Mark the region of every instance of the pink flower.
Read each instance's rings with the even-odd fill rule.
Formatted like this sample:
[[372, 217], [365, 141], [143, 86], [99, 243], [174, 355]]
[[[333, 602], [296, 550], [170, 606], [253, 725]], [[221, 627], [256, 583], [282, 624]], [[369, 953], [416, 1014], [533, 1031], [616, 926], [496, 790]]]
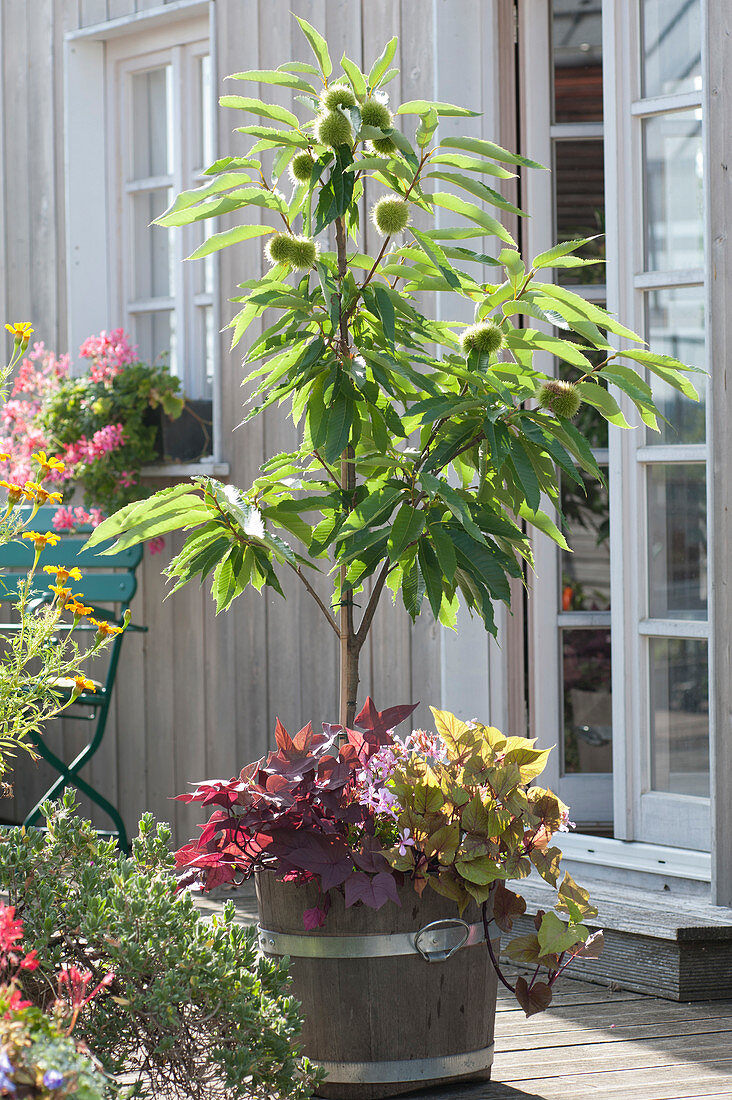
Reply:
[[81, 506], [71, 507], [60, 506], [56, 511], [52, 522], [55, 530], [73, 532], [77, 527], [86, 526], [96, 527], [102, 522], [104, 515], [100, 508], [93, 508], [88, 511]]
[[58, 976], [58, 983], [59, 997], [61, 998], [63, 992], [67, 992], [73, 1008], [78, 1008], [87, 1004], [104, 988], [110, 985], [114, 979], [114, 973], [108, 972], [92, 990], [88, 992], [93, 976], [90, 970], [81, 971], [74, 964], [60, 968]]
[[87, 458], [99, 458], [106, 453], [118, 449], [124, 444], [125, 440], [123, 425], [119, 423], [112, 425], [108, 425], [94, 433], [91, 441], [87, 443]]
[[76, 523], [72, 510], [69, 507], [61, 506], [56, 511], [53, 516], [52, 525], [56, 531], [74, 531]]
[[382, 789], [378, 806], [376, 808], [376, 813], [382, 813], [396, 820], [400, 809], [396, 796], [386, 789]]
[[15, 918], [15, 907], [6, 905], [0, 901], [0, 951], [4, 952], [8, 952], [23, 939], [23, 927], [22, 922], [19, 918]]
[[431, 761], [437, 761], [444, 760], [446, 751], [440, 737], [436, 734], [419, 729], [412, 731], [405, 743], [408, 752], [414, 753]]
[[120, 485], [124, 487], [132, 487], [137, 484], [137, 479], [132, 471], [121, 471], [119, 478]]
[[109, 333], [103, 330], [98, 336], [90, 336], [84, 341], [79, 350], [81, 356], [91, 360], [90, 376], [94, 382], [106, 382], [121, 372], [124, 366], [136, 361], [137, 347], [131, 347], [127, 335], [121, 327]]
[[149, 540], [147, 544], [150, 553], [154, 555], [162, 552], [165, 547], [165, 539], [160, 535]]
[[410, 835], [410, 828], [406, 828], [400, 832], [397, 839], [399, 846], [398, 851], [400, 856], [405, 856], [407, 847], [413, 847], [415, 843], [414, 839]]

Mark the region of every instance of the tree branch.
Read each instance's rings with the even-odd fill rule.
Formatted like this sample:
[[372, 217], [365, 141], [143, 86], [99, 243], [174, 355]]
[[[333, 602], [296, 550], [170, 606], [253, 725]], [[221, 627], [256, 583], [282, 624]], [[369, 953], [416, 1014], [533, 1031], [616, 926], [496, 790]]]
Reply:
[[[355, 310], [358, 300], [366, 286], [369, 284], [383, 257], [391, 239], [391, 236], [387, 236], [384, 241], [380, 250], [371, 268], [367, 274], [347, 312], [346, 317], [347, 322], [350, 318]], [[408, 199], [411, 192], [417, 183], [423, 167], [427, 159], [427, 154], [423, 154], [421, 160], [413, 179], [405, 193], [404, 198]]]
[[300, 579], [309, 593], [318, 605], [329, 624], [340, 639], [340, 632], [335, 620], [325, 604], [310, 583], [300, 567], [290, 562], [287, 563]]
[[322, 458], [317, 449], [312, 452], [323, 468], [327, 473], [338, 489], [342, 491], [342, 485], [335, 475]]
[[356, 642], [359, 652], [362, 647], [366, 639], [381, 595], [388, 575], [394, 565], [387, 560], [383, 565], [374, 586], [370, 597], [362, 618], [360, 626], [356, 636]]
[[452, 462], [464, 452], [470, 449], [485, 439], [485, 435], [482, 431], [466, 444], [461, 447], [444, 462], [439, 466], [439, 470], [442, 470]]

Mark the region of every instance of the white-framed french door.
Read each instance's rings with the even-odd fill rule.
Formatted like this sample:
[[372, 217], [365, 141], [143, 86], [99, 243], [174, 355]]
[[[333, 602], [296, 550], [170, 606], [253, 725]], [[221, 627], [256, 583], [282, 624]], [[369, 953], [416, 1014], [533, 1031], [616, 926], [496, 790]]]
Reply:
[[[610, 832], [613, 818], [610, 560], [607, 489], [588, 483], [586, 498], [568, 481], [562, 485], [562, 503], [572, 555], [563, 553], [548, 539], [538, 534], [534, 540], [535, 571], [529, 581], [529, 709], [532, 733], [542, 746], [554, 746], [546, 780], [571, 807], [571, 816], [581, 830]], [[600, 0], [533, 0], [518, 6], [522, 152], [553, 169], [551, 173], [529, 172], [522, 177], [522, 204], [531, 219], [523, 224], [523, 246], [529, 258], [560, 240], [602, 234], [604, 229], [602, 16]], [[573, 291], [603, 305], [606, 297], [604, 266], [558, 271], [548, 276], [567, 283]], [[606, 471], [609, 456], [607, 434], [603, 423], [584, 413], [582, 423], [599, 465]], [[548, 355], [539, 366], [548, 373], [560, 373], [561, 367]], [[602, 236], [587, 252], [602, 256]]]
[[[613, 538], [613, 614], [616, 757], [615, 807], [616, 837], [702, 850], [710, 848], [709, 771], [709, 581], [707, 572], [709, 435], [703, 386], [698, 406], [651, 378], [662, 411], [668, 420], [659, 433], [642, 430], [611, 435], [611, 524], [620, 536]], [[603, 25], [607, 55], [614, 59], [606, 78], [606, 121], [615, 138], [607, 144], [608, 218], [608, 306], [659, 350], [706, 370], [706, 280], [703, 88], [703, 0], [618, 0], [605, 6]]]
[[[696, 405], [650, 375], [665, 422], [661, 431], [611, 429], [606, 440], [590, 419], [581, 425], [608, 475], [609, 498], [594, 487], [585, 503], [563, 490], [562, 500], [572, 558], [541, 536], [535, 539], [536, 572], [531, 580], [529, 685], [532, 732], [543, 746], [556, 745], [549, 779], [569, 805], [581, 831], [600, 831], [612, 825], [615, 838], [701, 850], [709, 850], [709, 640], [707, 542], [709, 437], [704, 398]], [[525, 173], [521, 203], [531, 216], [523, 241], [530, 256], [557, 240], [605, 231], [608, 274], [571, 287], [576, 292], [603, 303], [658, 350], [704, 370], [707, 366], [702, 91], [703, 0], [527, 0], [518, 4], [522, 152], [552, 167], [553, 174]], [[548, 357], [541, 369], [558, 370]]]

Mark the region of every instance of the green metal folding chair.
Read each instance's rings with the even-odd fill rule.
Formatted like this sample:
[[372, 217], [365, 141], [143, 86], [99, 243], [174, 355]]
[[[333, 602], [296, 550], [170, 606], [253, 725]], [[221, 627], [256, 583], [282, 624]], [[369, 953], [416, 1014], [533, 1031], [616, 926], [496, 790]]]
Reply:
[[[85, 721], [92, 726], [85, 746], [68, 765], [51, 750], [41, 734], [32, 733], [30, 737], [40, 756], [58, 772], [58, 777], [27, 814], [23, 822], [24, 827], [34, 826], [41, 817], [41, 806], [47, 800], [57, 798], [67, 786], [73, 785], [106, 813], [115, 826], [110, 835], [116, 835], [121, 850], [129, 852], [129, 843], [123, 818], [116, 807], [79, 774], [99, 749], [104, 737], [125, 632], [114, 636], [108, 648], [109, 658], [106, 677], [95, 693], [85, 692], [78, 696], [71, 708], [64, 710], [63, 719]], [[79, 582], [84, 603], [93, 607], [95, 619], [121, 626], [137, 587], [136, 570], [142, 558], [143, 547], [137, 546], [113, 555], [99, 556], [99, 549], [81, 551], [88, 535], [81, 533], [77, 535], [64, 535], [53, 549], [49, 548], [43, 553], [42, 564], [78, 566], [83, 574], [83, 582]], [[0, 548], [0, 602], [12, 602], [17, 599], [17, 587], [32, 564], [34, 556], [32, 542], [14, 542]], [[43, 532], [53, 531], [54, 506], [43, 506], [34, 516], [31, 526], [34, 531]], [[34, 578], [34, 592], [41, 599], [51, 600], [52, 574], [37, 572]], [[18, 630], [18, 623], [0, 623], [0, 634]], [[81, 621], [75, 631], [96, 632], [96, 626]], [[147, 627], [130, 624], [127, 631], [146, 631]], [[60, 694], [69, 689], [60, 685]]]

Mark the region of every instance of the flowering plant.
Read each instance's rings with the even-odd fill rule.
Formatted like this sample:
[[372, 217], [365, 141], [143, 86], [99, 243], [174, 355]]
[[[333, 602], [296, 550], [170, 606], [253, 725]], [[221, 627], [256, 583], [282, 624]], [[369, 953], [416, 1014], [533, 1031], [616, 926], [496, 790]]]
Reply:
[[31, 476], [34, 452], [58, 453], [61, 459], [49, 472], [49, 478], [61, 492], [61, 499], [67, 502], [77, 485], [84, 489], [84, 506], [61, 507], [54, 522], [60, 531], [84, 524], [98, 525], [105, 513], [146, 495], [139, 485], [140, 467], [156, 459], [155, 440], [157, 429], [148, 412], [159, 406], [173, 419], [181, 414], [185, 401], [179, 393], [180, 383], [164, 366], [141, 363], [122, 328], [88, 337], [81, 346], [78, 354], [89, 362], [88, 373], [71, 378], [69, 355], [57, 356], [38, 341], [20, 363], [10, 398], [0, 413], [0, 448], [9, 454], [0, 469], [8, 484], [22, 485]]
[[27, 1098], [34, 1097], [58, 1100], [75, 1097], [85, 1100], [101, 1100], [117, 1091], [86, 1046], [73, 1038], [72, 1034], [80, 1015], [93, 998], [114, 981], [114, 973], [108, 972], [97, 982], [89, 970], [83, 971], [73, 965], [59, 968], [56, 979], [56, 995], [46, 1012], [24, 998], [20, 983], [23, 973], [36, 971], [39, 965], [36, 949], [25, 954], [22, 943], [24, 934], [22, 921], [15, 916], [15, 907], [0, 903], [0, 1097]]
[[[393, 731], [416, 707], [398, 706], [379, 713], [369, 697], [352, 730], [324, 723], [322, 735], [307, 726], [292, 739], [278, 721], [275, 733], [278, 748], [228, 781], [207, 781], [180, 800], [217, 806], [199, 838], [176, 853], [184, 885], [199, 879], [206, 890], [225, 882], [237, 882], [267, 867], [295, 883], [316, 880], [322, 892], [322, 903], [303, 912], [304, 927], [312, 929], [325, 923], [333, 889], [344, 893], [346, 907], [358, 903], [377, 909], [389, 901], [399, 904], [397, 885], [409, 881], [420, 896], [427, 886], [456, 904], [461, 914], [472, 899], [481, 905], [489, 952], [497, 972], [529, 1016], [549, 1006], [555, 981], [575, 956], [596, 957], [602, 946], [602, 932], [590, 933], [583, 920], [598, 915], [585, 892], [566, 872], [559, 882], [561, 851], [551, 843], [554, 834], [569, 828], [568, 809], [553, 793], [533, 784], [544, 768], [550, 750], [535, 749], [533, 740], [504, 736], [498, 730], [433, 709], [437, 733], [416, 731], [401, 741]], [[502, 973], [490, 943], [490, 924], [507, 933], [526, 908], [523, 898], [506, 887], [505, 881], [525, 878], [534, 869], [557, 890], [556, 911], [538, 913], [534, 932], [511, 939], [506, 952], [512, 960], [536, 967], [530, 983], [520, 976], [512, 986]]]
[[[41, 570], [54, 578], [51, 603], [38, 603], [34, 582], [43, 552], [59, 543], [60, 535], [32, 530], [34, 519], [41, 505], [60, 502], [62, 495], [43, 486], [64, 474], [64, 463], [56, 457], [48, 457], [44, 451], [28, 451], [28, 438], [20, 441], [20, 455], [0, 453], [0, 461], [22, 471], [23, 484], [0, 482], [7, 494], [4, 511], [0, 512], [0, 547], [14, 541], [28, 541], [34, 549], [32, 566], [24, 578], [3, 580], [3, 598], [14, 598], [19, 617], [18, 628], [2, 638], [4, 648], [0, 668], [0, 796], [11, 794], [11, 788], [4, 778], [16, 749], [23, 748], [34, 758], [36, 754], [28, 738], [82, 695], [97, 690], [93, 681], [87, 678], [80, 667], [86, 658], [98, 654], [110, 636], [124, 628], [91, 618], [92, 608], [83, 604], [83, 592], [73, 593], [69, 582], [82, 581], [79, 568], [46, 563]], [[7, 366], [0, 370], [0, 403], [7, 377], [26, 351], [33, 331], [28, 322], [6, 326], [14, 337], [13, 353]], [[79, 623], [88, 619], [96, 628], [91, 646], [82, 654], [77, 642]], [[38, 439], [31, 434], [33, 444]]]

